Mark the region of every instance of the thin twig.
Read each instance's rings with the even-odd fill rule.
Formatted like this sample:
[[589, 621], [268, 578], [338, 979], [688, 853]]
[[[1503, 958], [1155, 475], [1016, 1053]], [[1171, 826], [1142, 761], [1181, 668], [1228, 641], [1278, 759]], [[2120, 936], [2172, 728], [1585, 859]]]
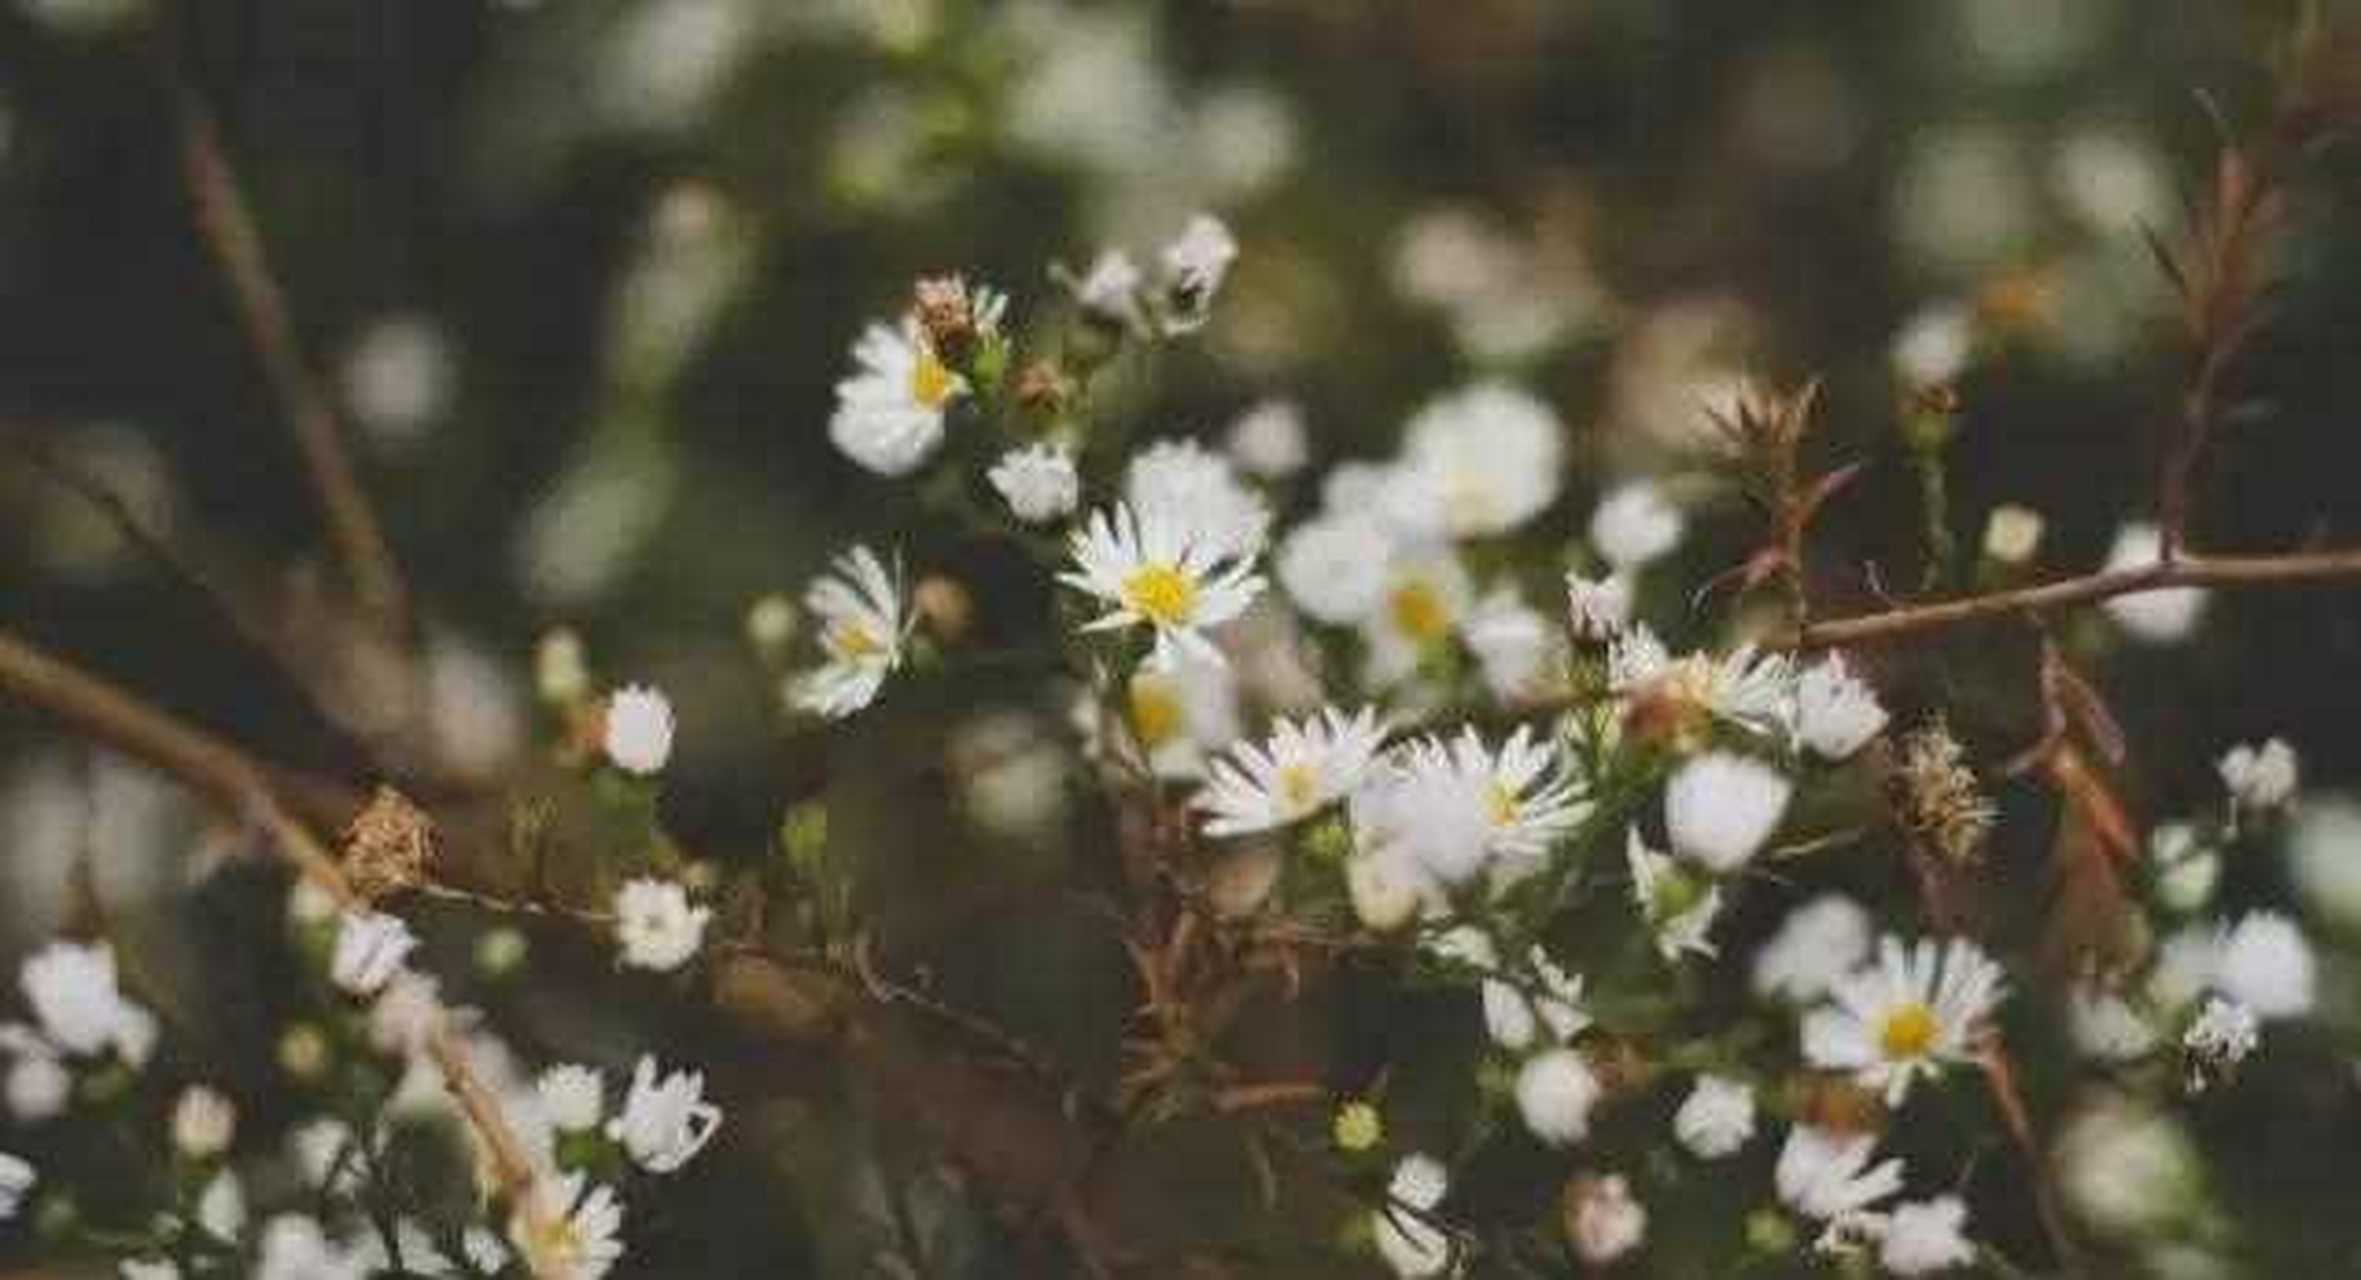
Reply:
[[1811, 649], [1884, 642], [1933, 630], [2082, 605], [2136, 592], [2181, 587], [2244, 588], [2361, 578], [2361, 548], [2276, 555], [2201, 556], [2186, 554], [2174, 562], [2099, 572], [2038, 585], [1911, 606], [1810, 624], [1790, 639], [1794, 648]]
[[2078, 1269], [2072, 1240], [2057, 1205], [2044, 1153], [2035, 1135], [2029, 1112], [2016, 1085], [2013, 1061], [1996, 1033], [1983, 1047], [1979, 1058], [2005, 1125], [2022, 1158], [2038, 1214], [2058, 1264], [2070, 1274]]

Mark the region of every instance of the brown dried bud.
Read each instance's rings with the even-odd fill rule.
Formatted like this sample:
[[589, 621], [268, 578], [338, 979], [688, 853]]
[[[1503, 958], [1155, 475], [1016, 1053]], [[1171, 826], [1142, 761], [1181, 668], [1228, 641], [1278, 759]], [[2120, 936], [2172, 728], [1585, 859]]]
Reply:
[[357, 897], [369, 902], [415, 887], [425, 881], [434, 851], [434, 824], [425, 812], [389, 786], [380, 786], [365, 807], [354, 817], [344, 833], [341, 870]]
[[974, 601], [968, 590], [954, 579], [941, 575], [931, 575], [918, 582], [913, 591], [913, 606], [940, 642], [953, 643], [963, 636], [974, 619]]
[[1956, 866], [1972, 863], [1980, 855], [1995, 818], [1995, 809], [1983, 793], [1973, 772], [1962, 763], [1964, 748], [1939, 719], [1909, 734], [1901, 743], [1901, 757], [1888, 781], [1889, 796], [1898, 822], [1915, 847]]
[[963, 366], [972, 353], [978, 337], [978, 326], [971, 297], [964, 278], [951, 275], [919, 278], [915, 286], [914, 313], [930, 347], [945, 362], [955, 367]]
[[1063, 410], [1070, 399], [1071, 387], [1061, 370], [1050, 360], [1037, 359], [1024, 364], [1017, 373], [1014, 392], [1017, 402], [1027, 411], [1045, 415], [1053, 415]]

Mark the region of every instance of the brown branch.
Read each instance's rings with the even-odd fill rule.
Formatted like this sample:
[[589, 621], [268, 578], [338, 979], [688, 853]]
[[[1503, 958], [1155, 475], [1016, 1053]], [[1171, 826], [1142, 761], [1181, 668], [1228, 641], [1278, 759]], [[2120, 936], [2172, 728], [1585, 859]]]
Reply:
[[2174, 562], [2094, 573], [2033, 586], [1892, 609], [1808, 625], [1789, 640], [1794, 648], [1811, 649], [1884, 642], [1933, 630], [2083, 605], [2142, 591], [2180, 587], [2241, 588], [2361, 579], [2361, 548], [2276, 555], [2197, 556], [2185, 554]]
[[302, 354], [287, 307], [241, 185], [223, 147], [215, 115], [194, 88], [174, 77], [172, 89], [178, 105], [183, 171], [196, 225], [231, 290], [248, 339], [293, 433], [327, 522], [329, 534], [362, 605], [390, 638], [404, 636], [408, 625], [407, 593], [400, 570], [344, 444], [338, 413]]
[[1996, 1033], [1981, 1050], [1980, 1061], [2005, 1125], [2024, 1162], [2038, 1215], [2058, 1264], [2070, 1275], [2078, 1270], [2073, 1242], [2058, 1206], [2045, 1155], [2037, 1139], [2028, 1110], [2016, 1083], [2013, 1061]]

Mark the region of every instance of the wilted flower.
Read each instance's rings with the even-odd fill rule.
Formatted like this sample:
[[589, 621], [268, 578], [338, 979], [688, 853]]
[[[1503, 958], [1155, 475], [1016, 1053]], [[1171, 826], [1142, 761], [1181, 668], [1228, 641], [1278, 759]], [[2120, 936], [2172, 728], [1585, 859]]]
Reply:
[[1889, 1104], [1899, 1104], [1916, 1076], [1937, 1074], [1944, 1063], [1966, 1060], [1973, 1054], [1972, 1036], [2002, 996], [2002, 971], [1970, 941], [1954, 938], [1941, 947], [1928, 938], [1907, 949], [1898, 937], [1882, 938], [1876, 963], [1836, 983], [1833, 1006], [1808, 1013], [1802, 1024], [1803, 1054], [1814, 1067], [1851, 1072], [1864, 1087], [1883, 1090]]
[[1201, 326], [1209, 314], [1211, 305], [1238, 253], [1238, 244], [1226, 225], [1210, 215], [1199, 212], [1190, 219], [1179, 236], [1161, 251], [1165, 277], [1163, 293], [1165, 305], [1160, 317], [1166, 333], [1185, 333]]
[[1644, 1206], [1631, 1196], [1627, 1179], [1620, 1174], [1576, 1177], [1567, 1188], [1565, 1210], [1567, 1232], [1577, 1254], [1590, 1266], [1605, 1266], [1639, 1248], [1646, 1238], [1648, 1214]]
[[608, 757], [619, 769], [643, 776], [660, 772], [670, 757], [676, 723], [671, 705], [663, 692], [647, 686], [627, 685], [611, 694], [606, 711], [603, 744]]
[[1927, 850], [1955, 864], [1969, 863], [1980, 855], [1995, 818], [1995, 810], [1982, 791], [1973, 772], [1963, 764], [1964, 749], [1942, 721], [1936, 720], [1909, 734], [1903, 741], [1900, 761], [1889, 788], [1903, 830]]
[[1041, 443], [1009, 450], [986, 474], [1018, 520], [1031, 524], [1045, 523], [1063, 518], [1075, 509], [1079, 493], [1079, 480], [1070, 453], [1063, 448]]
[[644, 877], [627, 880], [615, 895], [616, 932], [622, 948], [622, 963], [627, 966], [667, 972], [687, 962], [700, 949], [711, 909], [690, 906], [685, 889], [676, 882]]

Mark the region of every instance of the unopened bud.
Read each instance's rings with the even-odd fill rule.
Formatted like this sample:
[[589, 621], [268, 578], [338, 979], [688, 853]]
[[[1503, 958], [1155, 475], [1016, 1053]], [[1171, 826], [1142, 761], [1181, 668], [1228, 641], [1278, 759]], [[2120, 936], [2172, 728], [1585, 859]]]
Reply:
[[930, 627], [937, 639], [945, 643], [955, 642], [964, 635], [973, 620], [974, 609], [973, 596], [956, 580], [940, 575], [932, 575], [921, 580], [913, 590], [913, 604], [918, 614]]

